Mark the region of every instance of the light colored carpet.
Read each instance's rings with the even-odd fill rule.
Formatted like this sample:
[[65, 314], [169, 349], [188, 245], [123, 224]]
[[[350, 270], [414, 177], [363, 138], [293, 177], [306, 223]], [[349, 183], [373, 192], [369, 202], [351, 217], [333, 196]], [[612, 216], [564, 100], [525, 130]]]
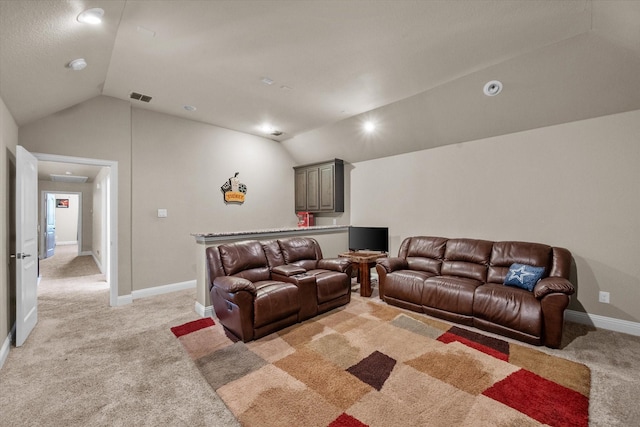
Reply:
[[40, 277], [50, 279], [56, 279], [95, 275], [100, 273], [99, 269], [94, 261], [92, 256], [78, 256], [78, 245], [62, 245], [55, 248], [55, 254], [51, 257], [40, 261], [39, 269]]
[[[108, 287], [101, 273], [67, 278], [42, 278], [39, 288], [39, 322], [24, 346], [12, 349], [0, 373], [0, 424], [15, 426], [47, 425], [52, 426], [235, 426], [239, 424], [202, 376], [169, 328], [199, 318], [194, 311], [195, 289], [136, 300], [133, 304], [114, 308], [108, 306]], [[640, 426], [640, 405], [636, 404], [640, 391], [640, 338], [568, 322], [562, 350], [554, 350], [542, 347], [531, 347], [547, 353], [586, 364], [591, 369], [590, 426]], [[378, 301], [376, 287], [370, 301]], [[353, 299], [362, 298], [354, 291]]]
[[[197, 318], [194, 311], [195, 291], [184, 291], [136, 301], [132, 304], [113, 308], [108, 305], [108, 285], [93, 263], [93, 275], [49, 279], [43, 275], [38, 291], [38, 324], [23, 346], [11, 349], [4, 366], [0, 371], [0, 426], [237, 426], [235, 419], [202, 377], [171, 332], [169, 327]], [[62, 251], [45, 262], [59, 262], [69, 265]], [[75, 260], [81, 265], [87, 260]]]

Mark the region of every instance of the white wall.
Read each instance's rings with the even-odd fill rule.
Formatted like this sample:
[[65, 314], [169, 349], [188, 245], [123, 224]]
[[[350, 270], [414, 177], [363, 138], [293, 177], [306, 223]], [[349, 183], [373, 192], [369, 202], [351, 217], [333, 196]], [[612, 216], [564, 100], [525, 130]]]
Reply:
[[78, 240], [78, 225], [79, 203], [79, 196], [76, 194], [55, 194], [56, 201], [59, 199], [69, 199], [69, 204], [68, 208], [60, 208], [56, 207], [55, 215], [56, 233], [56, 244], [71, 243]]
[[[391, 253], [397, 253], [401, 240], [411, 235], [429, 235], [497, 240], [517, 240], [539, 242], [568, 248], [574, 256], [577, 268], [577, 293], [569, 308], [595, 314], [636, 322], [640, 319], [640, 156], [640, 110], [624, 113], [374, 160], [355, 163], [351, 175], [351, 218], [353, 225], [389, 225]], [[611, 291], [611, 305], [598, 303], [599, 290]]]

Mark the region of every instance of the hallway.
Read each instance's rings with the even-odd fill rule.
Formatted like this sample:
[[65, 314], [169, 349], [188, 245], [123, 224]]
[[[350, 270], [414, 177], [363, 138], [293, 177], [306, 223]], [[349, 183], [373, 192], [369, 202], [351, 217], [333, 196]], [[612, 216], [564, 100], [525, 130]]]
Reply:
[[[55, 248], [55, 254], [51, 257], [46, 259], [40, 260], [39, 271], [39, 276], [43, 279], [60, 279], [87, 276], [101, 275], [100, 271], [91, 255], [78, 256], [78, 245], [57, 245]], [[96, 280], [99, 278], [92, 278], [91, 281]]]

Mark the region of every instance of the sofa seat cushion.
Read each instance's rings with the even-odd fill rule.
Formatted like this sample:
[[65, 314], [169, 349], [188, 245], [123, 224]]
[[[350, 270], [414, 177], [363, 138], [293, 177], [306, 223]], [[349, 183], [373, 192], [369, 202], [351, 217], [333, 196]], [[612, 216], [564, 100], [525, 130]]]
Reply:
[[317, 301], [319, 305], [332, 300], [342, 297], [350, 292], [350, 278], [345, 273], [321, 269], [316, 269], [307, 271], [307, 275], [314, 276], [316, 280], [317, 296]]
[[446, 311], [464, 315], [473, 315], [473, 308], [474, 294], [477, 288], [482, 285], [482, 282], [469, 278], [453, 276], [436, 276], [427, 279], [424, 284], [424, 289], [422, 294], [421, 305]]
[[419, 305], [421, 304], [424, 285], [424, 281], [434, 274], [425, 271], [405, 270], [399, 270], [387, 275], [385, 282], [384, 294], [385, 296]]
[[542, 325], [542, 312], [540, 302], [534, 297], [533, 293], [519, 288], [490, 283], [482, 286], [476, 290], [473, 308], [473, 315], [478, 318], [518, 331], [537, 337], [541, 337]]
[[298, 289], [295, 284], [269, 280], [254, 282], [257, 291], [254, 303], [254, 328], [258, 328], [295, 314], [300, 310], [300, 305]]

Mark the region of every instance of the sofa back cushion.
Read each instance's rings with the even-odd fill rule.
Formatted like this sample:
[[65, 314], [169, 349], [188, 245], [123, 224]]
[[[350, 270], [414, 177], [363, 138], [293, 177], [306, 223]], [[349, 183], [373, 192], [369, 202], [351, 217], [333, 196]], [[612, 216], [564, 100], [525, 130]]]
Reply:
[[495, 242], [493, 245], [488, 273], [487, 282], [498, 283], [503, 283], [510, 266], [515, 263], [538, 267], [544, 267], [545, 271], [542, 277], [547, 277], [551, 270], [552, 252], [552, 247], [543, 244], [523, 242], [505, 241], [507, 242]]
[[483, 282], [485, 282], [487, 277], [487, 270], [492, 251], [493, 242], [483, 240], [469, 239], [450, 239], [447, 241], [444, 259], [441, 270], [441, 275], [449, 275], [469, 278]]
[[441, 265], [444, 256], [447, 238], [418, 236], [416, 237], [410, 237], [405, 239], [402, 244], [399, 251], [399, 257], [406, 259], [410, 270], [416, 270], [423, 271], [435, 274], [440, 274]]
[[261, 243], [267, 259], [270, 269], [272, 269], [275, 267], [280, 266], [285, 264], [284, 257], [280, 248], [279, 244], [277, 240], [270, 240], [268, 241], [262, 241]]
[[315, 269], [319, 259], [322, 259], [322, 253], [319, 245], [315, 239], [307, 237], [291, 237], [293, 238], [279, 239], [278, 241], [285, 263], [298, 265], [308, 270]]
[[244, 242], [231, 243], [218, 246], [222, 265], [227, 275], [241, 277], [253, 282], [270, 279], [270, 272], [266, 256], [262, 246], [258, 241], [242, 241]]

